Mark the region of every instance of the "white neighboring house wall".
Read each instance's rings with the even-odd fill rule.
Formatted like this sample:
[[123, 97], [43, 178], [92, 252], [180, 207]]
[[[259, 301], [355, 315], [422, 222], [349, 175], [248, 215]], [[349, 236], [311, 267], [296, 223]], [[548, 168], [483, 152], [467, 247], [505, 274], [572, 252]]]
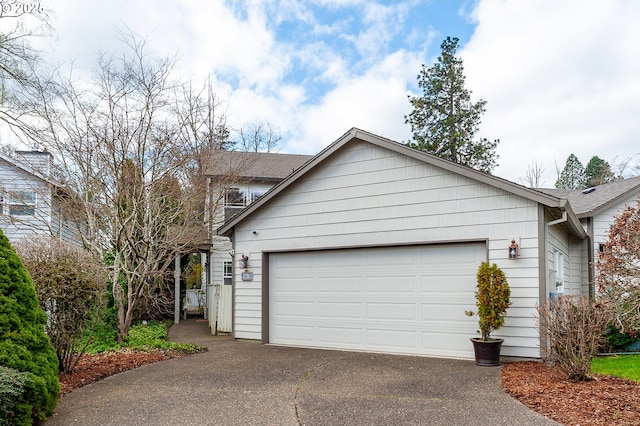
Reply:
[[0, 155], [0, 183], [1, 189], [0, 226], [10, 242], [14, 243], [24, 238], [36, 235], [47, 235], [76, 243], [80, 242], [77, 225], [65, 219], [59, 196], [61, 187], [51, 178], [53, 157], [49, 153], [36, 151], [16, 151], [16, 159]]
[[[310, 250], [321, 248], [337, 248], [475, 241], [488, 241], [487, 259], [504, 270], [511, 287], [513, 304], [509, 310], [505, 326], [493, 335], [506, 338], [503, 354], [515, 356], [538, 357], [540, 339], [535, 319], [536, 307], [540, 300], [540, 285], [546, 280], [539, 277], [540, 237], [538, 231], [542, 210], [536, 202], [469, 178], [374, 145], [358, 142], [344, 147], [328, 161], [320, 164], [290, 186], [282, 196], [277, 196], [235, 226], [233, 236], [235, 254], [242, 253], [249, 257], [253, 281], [242, 281], [240, 268], [236, 265], [234, 275], [235, 289], [234, 334], [236, 338], [262, 339], [263, 273], [263, 255], [267, 252]], [[507, 248], [514, 237], [519, 242], [520, 256], [517, 261], [507, 260]], [[554, 244], [568, 250], [560, 234]]]
[[604, 244], [608, 239], [609, 232], [615, 217], [619, 215], [626, 207], [636, 205], [638, 197], [634, 196], [629, 198], [614, 205], [599, 213], [593, 217], [593, 243], [594, 263], [598, 261], [600, 250], [600, 246]]

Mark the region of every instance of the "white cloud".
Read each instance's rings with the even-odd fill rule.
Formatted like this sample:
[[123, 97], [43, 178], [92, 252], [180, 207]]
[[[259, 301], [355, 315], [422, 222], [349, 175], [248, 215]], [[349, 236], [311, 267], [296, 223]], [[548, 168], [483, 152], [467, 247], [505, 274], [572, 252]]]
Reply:
[[399, 141], [403, 141], [409, 138], [409, 130], [404, 123], [404, 115], [409, 113], [406, 84], [413, 79], [414, 71], [420, 64], [420, 57], [407, 52], [400, 51], [390, 55], [363, 75], [344, 80], [340, 85], [326, 95], [318, 105], [303, 107], [295, 122], [300, 124], [296, 127], [294, 136], [288, 146], [293, 152], [318, 152], [353, 126]]
[[480, 1], [474, 15], [478, 24], [475, 32], [461, 53], [464, 61], [468, 87], [479, 97], [488, 101], [482, 128], [483, 136], [500, 139], [500, 165], [495, 174], [514, 180], [524, 176], [528, 164], [535, 160], [544, 165], [546, 186], [553, 186], [556, 178], [556, 162], [561, 169], [570, 153], [574, 153], [585, 165], [594, 154], [611, 162], [639, 152], [640, 114], [640, 56], [635, 54], [640, 34], [637, 18], [640, 14], [640, 3], [626, 0], [599, 2], [539, 0], [535, 1], [506, 0], [502, 1]]
[[[160, 56], [179, 54], [179, 76], [199, 82], [212, 73], [216, 95], [228, 105], [229, 122], [236, 128], [248, 122], [268, 120], [283, 132], [281, 151], [314, 154], [354, 126], [403, 142], [411, 136], [403, 116], [409, 112], [408, 89], [416, 90], [416, 76], [422, 63], [429, 63], [438, 55], [441, 34], [457, 35], [448, 26], [460, 18], [442, 15], [447, 25], [435, 20], [437, 4], [415, 0], [373, 3], [361, 0], [319, 0], [304, 3], [293, 0], [238, 2], [215, 0], [205, 2], [140, 0], [97, 2], [77, 0], [51, 0], [58, 36], [48, 44], [57, 61], [78, 57], [78, 64], [86, 70], [94, 66], [97, 49], [111, 51], [123, 48], [114, 38], [114, 29], [127, 27], [149, 40], [149, 48]], [[501, 140], [498, 175], [514, 180], [525, 175], [527, 166], [535, 159], [546, 167], [545, 183], [552, 186], [555, 180], [555, 162], [562, 166], [569, 153], [575, 153], [584, 164], [595, 154], [611, 162], [639, 152], [640, 57], [637, 53], [640, 28], [635, 21], [640, 14], [640, 2], [629, 0], [586, 2], [579, 0], [463, 0], [460, 14], [472, 9], [475, 31], [460, 53], [464, 61], [468, 89], [488, 102], [480, 135]], [[417, 10], [425, 14], [416, 20]]]

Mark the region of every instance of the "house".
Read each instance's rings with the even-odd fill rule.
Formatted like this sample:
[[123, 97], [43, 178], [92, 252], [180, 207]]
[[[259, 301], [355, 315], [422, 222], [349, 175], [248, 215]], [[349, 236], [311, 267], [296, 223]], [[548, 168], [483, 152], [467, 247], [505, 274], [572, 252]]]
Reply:
[[58, 180], [54, 177], [53, 158], [50, 153], [37, 151], [15, 151], [15, 158], [0, 153], [0, 227], [11, 243], [15, 243], [21, 239], [39, 235], [47, 235], [57, 237], [65, 241], [80, 242], [77, 223], [70, 219], [66, 206], [69, 199], [69, 194]]
[[352, 129], [219, 228], [217, 233], [232, 240], [233, 336], [239, 338], [280, 345], [464, 358], [474, 358], [470, 338], [476, 335], [477, 317], [468, 317], [464, 311], [475, 311], [475, 274], [481, 261], [495, 263], [504, 270], [512, 289], [512, 302], [504, 327], [494, 334], [505, 339], [502, 355], [540, 358], [540, 336], [535, 316], [537, 305], [554, 293], [589, 294], [592, 290], [593, 260], [613, 214], [640, 193], [640, 180], [633, 179], [582, 194], [535, 190], [439, 158], [358, 129]]
[[209, 288], [206, 298], [211, 301], [207, 307], [207, 316], [213, 333], [222, 332], [231, 332], [232, 308], [231, 302], [232, 276], [232, 248], [229, 238], [215, 235], [215, 229], [244, 208], [257, 200], [283, 179], [311, 159], [314, 156], [274, 153], [231, 151], [214, 151], [209, 158], [205, 170], [209, 187], [209, 210], [213, 215], [208, 221], [211, 227], [210, 235], [213, 235], [209, 257]]

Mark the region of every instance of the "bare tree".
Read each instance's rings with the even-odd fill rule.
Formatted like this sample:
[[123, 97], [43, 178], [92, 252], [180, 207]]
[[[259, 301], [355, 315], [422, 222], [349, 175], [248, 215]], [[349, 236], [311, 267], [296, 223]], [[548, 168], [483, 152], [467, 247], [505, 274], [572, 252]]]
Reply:
[[[6, 124], [20, 139], [30, 126], [26, 126], [32, 111], [27, 107], [31, 104], [23, 99], [29, 92], [26, 88], [32, 85], [37, 79], [35, 73], [40, 61], [39, 52], [31, 46], [30, 40], [36, 36], [36, 30], [44, 34], [49, 31], [48, 11], [38, 3], [4, 2], [0, 12], [3, 23], [14, 20], [0, 32], [0, 121]], [[23, 21], [24, 15], [29, 15], [34, 18], [31, 22], [39, 25], [32, 25], [33, 30], [27, 28]]]
[[250, 152], [273, 152], [277, 151], [277, 147], [279, 142], [282, 138], [280, 134], [269, 122], [261, 121], [255, 121], [249, 123], [239, 131], [240, 140], [238, 145], [240, 150]]
[[[176, 255], [189, 250], [195, 242], [208, 238], [202, 209], [205, 191], [204, 179], [192, 174], [202, 173], [201, 158], [206, 148], [223, 148], [227, 131], [223, 118], [213, 118], [215, 104], [209, 91], [193, 93], [188, 86], [171, 78], [176, 59], [154, 57], [146, 53], [145, 42], [133, 34], [119, 32], [118, 36], [128, 49], [122, 57], [100, 53], [95, 73], [89, 81], [80, 81], [72, 75], [41, 80], [37, 90], [41, 126], [33, 131], [40, 143], [59, 155], [69, 185], [78, 195], [71, 208], [86, 217], [86, 227], [83, 231], [84, 243], [94, 251], [111, 259], [111, 279], [118, 320], [118, 337], [120, 341], [126, 336], [137, 309], [144, 298], [160, 296], [171, 290], [164, 286]], [[202, 124], [202, 116], [208, 119]]]
[[519, 179], [520, 183], [531, 188], [540, 188], [545, 183], [541, 180], [545, 170], [542, 165], [537, 162], [537, 160], [533, 160], [527, 167], [526, 174], [524, 178]]

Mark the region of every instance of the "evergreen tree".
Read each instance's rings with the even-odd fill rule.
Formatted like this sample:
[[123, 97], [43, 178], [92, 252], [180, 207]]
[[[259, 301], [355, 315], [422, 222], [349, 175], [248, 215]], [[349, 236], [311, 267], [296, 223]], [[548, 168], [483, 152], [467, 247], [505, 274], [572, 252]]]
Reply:
[[585, 170], [582, 164], [576, 156], [572, 152], [567, 159], [564, 168], [560, 174], [558, 179], [555, 184], [555, 187], [559, 189], [580, 189], [585, 187], [586, 180], [585, 177]]
[[47, 318], [45, 312], [39, 307], [34, 286], [21, 261], [2, 232], [0, 230], [0, 365], [25, 373], [26, 381], [23, 392], [13, 410], [13, 424], [28, 425], [45, 419], [54, 412], [59, 392], [58, 363], [56, 353], [44, 331]]
[[442, 52], [433, 66], [428, 68], [423, 64], [418, 77], [418, 85], [423, 91], [422, 96], [409, 97], [413, 110], [405, 119], [405, 123], [411, 125], [413, 141], [407, 142], [409, 146], [435, 155], [439, 157], [489, 173], [495, 168], [498, 156], [495, 151], [499, 140], [491, 141], [485, 138], [476, 139], [482, 115], [485, 111], [486, 101], [480, 100], [474, 103], [470, 100], [472, 91], [465, 89], [465, 79], [462, 60], [456, 56], [459, 40], [448, 36], [441, 45]]
[[587, 187], [591, 187], [611, 182], [615, 180], [615, 176], [611, 169], [611, 166], [605, 160], [601, 159], [597, 156], [593, 156], [587, 164], [585, 168], [585, 178]]

